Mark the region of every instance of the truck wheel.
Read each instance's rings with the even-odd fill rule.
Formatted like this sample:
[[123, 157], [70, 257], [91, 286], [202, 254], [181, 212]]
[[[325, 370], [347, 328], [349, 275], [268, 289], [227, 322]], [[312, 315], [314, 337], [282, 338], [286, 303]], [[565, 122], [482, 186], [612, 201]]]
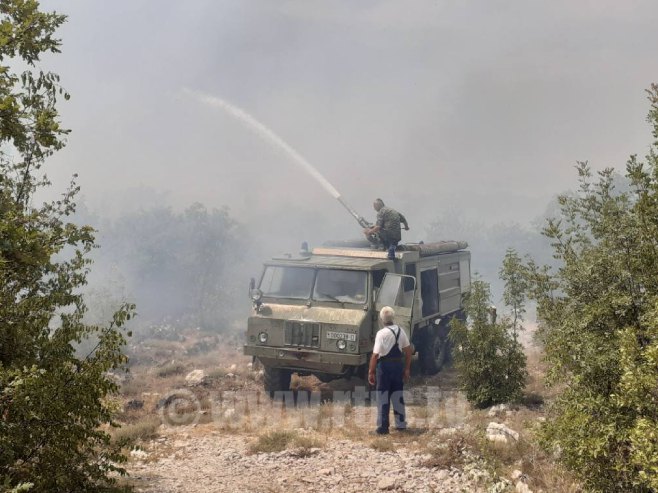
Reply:
[[290, 389], [291, 377], [292, 371], [269, 367], [265, 367], [264, 370], [264, 379], [263, 379], [265, 391], [269, 394], [270, 398], [274, 397], [275, 392], [286, 391]]
[[438, 330], [431, 330], [425, 335], [422, 348], [419, 348], [419, 357], [421, 368], [424, 374], [429, 375], [433, 375], [437, 373], [449, 359], [450, 348], [450, 344], [447, 337], [441, 337]]

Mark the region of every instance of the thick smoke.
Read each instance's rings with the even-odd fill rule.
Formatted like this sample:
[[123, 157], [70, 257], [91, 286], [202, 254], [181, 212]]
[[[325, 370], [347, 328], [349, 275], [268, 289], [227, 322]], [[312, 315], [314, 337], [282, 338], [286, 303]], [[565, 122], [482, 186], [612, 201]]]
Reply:
[[[405, 240], [452, 239], [466, 233], [445, 218], [450, 212], [493, 233], [466, 238], [480, 251], [494, 251], [494, 232], [514, 225], [526, 232], [554, 195], [574, 184], [573, 162], [588, 159], [594, 167], [623, 166], [629, 154], [644, 151], [649, 132], [643, 120], [648, 107], [643, 92], [658, 72], [654, 46], [658, 45], [658, 5], [654, 2], [530, 2], [511, 0], [500, 3], [435, 1], [325, 2], [223, 0], [182, 3], [171, 0], [115, 3], [74, 0], [63, 6], [47, 0], [43, 6], [65, 10], [70, 20], [62, 29], [62, 52], [51, 63], [73, 98], [63, 106], [64, 125], [73, 130], [67, 147], [48, 163], [56, 191], [77, 171], [88, 208], [111, 222], [146, 210], [170, 207], [177, 215], [195, 203], [227, 212], [243, 228], [241, 236], [259, 252], [246, 254], [245, 273], [257, 275], [261, 259], [284, 250], [295, 250], [303, 239], [316, 245], [326, 239], [360, 236], [360, 228], [333, 197], [338, 193], [363, 216], [373, 220], [372, 199], [379, 196], [408, 217], [411, 228]], [[325, 194], [311, 176], [230, 115], [181, 95], [181, 86], [220, 96], [271, 129], [297, 153], [307, 158], [336, 190]]]

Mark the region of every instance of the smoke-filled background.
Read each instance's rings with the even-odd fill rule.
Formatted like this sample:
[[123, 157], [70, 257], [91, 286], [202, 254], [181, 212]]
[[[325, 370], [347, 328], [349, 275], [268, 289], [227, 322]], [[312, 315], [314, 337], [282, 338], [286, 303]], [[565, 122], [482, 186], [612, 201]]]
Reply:
[[168, 0], [100, 2], [47, 0], [44, 5], [70, 15], [61, 32], [64, 52], [43, 64], [59, 73], [73, 98], [63, 106], [63, 123], [72, 130], [67, 147], [51, 160], [49, 171], [58, 191], [75, 171], [83, 190], [81, 218], [98, 227], [100, 244], [91, 286], [101, 300], [134, 296], [145, 320], [164, 319], [208, 326], [227, 326], [247, 313], [246, 287], [249, 275], [257, 275], [262, 259], [284, 250], [296, 250], [300, 242], [359, 236], [359, 226], [317, 182], [264, 139], [199, 94], [223, 99], [247, 111], [283, 138], [323, 174], [358, 212], [373, 220], [372, 200], [378, 196], [406, 215], [412, 228], [405, 240], [466, 239], [472, 246], [473, 268], [493, 283], [506, 247], [548, 257], [537, 228], [556, 194], [575, 187], [574, 161], [587, 159], [595, 168], [622, 167], [630, 153], [644, 153], [650, 138], [644, 89], [658, 78], [658, 3], [651, 1], [444, 1], [199, 0], [191, 2]]

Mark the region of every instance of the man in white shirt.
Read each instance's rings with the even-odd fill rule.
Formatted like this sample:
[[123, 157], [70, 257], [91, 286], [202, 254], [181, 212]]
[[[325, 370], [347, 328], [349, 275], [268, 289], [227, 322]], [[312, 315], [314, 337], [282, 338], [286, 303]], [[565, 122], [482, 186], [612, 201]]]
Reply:
[[395, 313], [391, 307], [386, 306], [380, 310], [380, 316], [383, 326], [376, 334], [372, 356], [370, 360], [368, 380], [371, 385], [376, 385], [378, 409], [377, 425], [376, 434], [389, 434], [389, 417], [391, 402], [393, 406], [396, 430], [406, 430], [405, 410], [403, 396], [403, 383], [409, 380], [412, 351], [410, 342], [404, 330], [394, 323]]

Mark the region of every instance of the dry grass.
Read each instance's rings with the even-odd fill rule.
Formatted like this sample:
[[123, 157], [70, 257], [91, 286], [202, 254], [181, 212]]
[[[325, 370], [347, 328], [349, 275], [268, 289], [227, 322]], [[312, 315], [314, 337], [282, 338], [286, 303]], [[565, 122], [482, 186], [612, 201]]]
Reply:
[[227, 369], [223, 368], [215, 368], [209, 371], [208, 371], [207, 375], [210, 379], [214, 380], [218, 380], [226, 376], [229, 372]]
[[540, 490], [558, 493], [573, 493], [582, 491], [582, 488], [572, 476], [553, 461], [543, 449], [539, 447], [534, 437], [521, 436], [519, 440], [506, 444], [484, 441], [479, 451], [496, 472], [500, 475], [510, 477], [512, 470], [521, 470], [529, 479], [528, 485], [533, 490]]
[[316, 436], [312, 435], [297, 435], [294, 440], [294, 446], [296, 447], [309, 449], [316, 448], [324, 448], [326, 441]]
[[258, 439], [249, 446], [249, 450], [250, 454], [279, 452], [285, 450], [288, 446], [296, 437], [296, 433], [291, 431], [270, 431], [258, 437]]
[[431, 457], [423, 462], [423, 466], [441, 469], [449, 469], [453, 467], [460, 467], [464, 462], [464, 451], [465, 447], [463, 439], [452, 437], [441, 443], [435, 444], [429, 447], [427, 451]]
[[396, 446], [393, 441], [386, 437], [379, 437], [372, 440], [369, 444], [370, 448], [380, 452], [390, 452], [396, 449]]
[[415, 406], [409, 408], [409, 413], [411, 418], [416, 419], [423, 421], [428, 420], [431, 416], [431, 409], [427, 406]]
[[294, 449], [291, 454], [298, 458], [302, 458], [311, 456], [317, 453], [317, 449], [321, 449], [325, 447], [326, 443], [326, 440], [314, 435], [296, 435], [291, 445], [295, 448]]
[[127, 446], [132, 445], [141, 440], [142, 441], [154, 438], [158, 436], [158, 429], [161, 423], [159, 418], [156, 416], [147, 416], [142, 419], [134, 423], [126, 424], [116, 429], [111, 433], [113, 441], [117, 443], [121, 443]]
[[272, 430], [260, 435], [254, 442], [249, 445], [248, 450], [250, 454], [263, 453], [270, 453], [279, 452], [287, 449], [291, 449], [291, 455], [299, 458], [311, 456], [316, 453], [316, 449], [323, 449], [326, 445], [327, 438], [313, 433], [307, 433], [301, 434], [295, 431], [281, 430]]
[[161, 378], [167, 378], [176, 375], [180, 375], [184, 373], [186, 369], [185, 365], [179, 362], [172, 362], [157, 369], [156, 375]]
[[121, 394], [128, 399], [138, 396], [143, 392], [144, 388], [142, 380], [132, 378], [132, 374], [130, 379], [121, 384]]

